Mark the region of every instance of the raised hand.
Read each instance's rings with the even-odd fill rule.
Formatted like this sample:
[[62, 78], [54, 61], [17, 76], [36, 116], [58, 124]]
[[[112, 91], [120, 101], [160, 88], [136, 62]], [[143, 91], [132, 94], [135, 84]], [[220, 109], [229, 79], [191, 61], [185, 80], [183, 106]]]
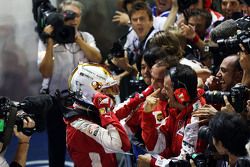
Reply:
[[144, 112], [148, 113], [153, 111], [154, 107], [156, 107], [159, 101], [159, 94], [161, 90], [160, 88], [156, 90], [153, 92], [153, 93], [148, 96], [147, 96], [146, 100], [144, 104]]

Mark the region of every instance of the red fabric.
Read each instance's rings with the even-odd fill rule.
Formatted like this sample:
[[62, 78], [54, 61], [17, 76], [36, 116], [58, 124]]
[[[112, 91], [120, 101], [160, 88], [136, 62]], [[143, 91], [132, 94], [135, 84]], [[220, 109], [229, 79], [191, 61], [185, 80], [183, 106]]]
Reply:
[[113, 109], [114, 107], [114, 103], [112, 99], [106, 95], [105, 95], [101, 93], [96, 93], [93, 98], [93, 104], [94, 104], [96, 108], [100, 109], [104, 108], [106, 111], [107, 112]]
[[204, 7], [206, 9], [210, 8], [212, 3], [212, 0], [205, 0]]
[[[189, 123], [190, 123], [191, 117], [191, 113], [193, 112], [193, 108], [192, 104], [181, 111], [178, 111], [178, 110], [174, 108], [170, 108], [168, 109], [169, 113], [169, 115], [166, 119], [166, 120], [165, 124], [160, 126], [160, 130], [165, 136], [165, 138], [167, 145], [165, 149], [160, 155], [166, 158], [174, 157], [179, 155], [182, 146], [183, 134], [177, 133], [180, 129], [184, 127]], [[146, 146], [149, 151], [153, 150], [156, 144], [158, 137], [158, 132], [156, 128], [155, 127], [155, 122], [153, 117], [152, 114], [143, 112], [142, 117], [142, 136]], [[198, 96], [200, 100], [202, 106], [206, 103], [204, 98], [199, 96], [199, 95], [203, 93], [198, 90]]]
[[[126, 120], [126, 124], [130, 129], [133, 133], [135, 133], [140, 129], [142, 124], [143, 124], [142, 119], [142, 115], [144, 112], [143, 104], [142, 104], [139, 109], [135, 112], [132, 113]], [[152, 121], [154, 122], [155, 126], [155, 127], [159, 126], [164, 118], [168, 116], [168, 113], [166, 111], [167, 101], [159, 101], [158, 105], [156, 106], [150, 114], [152, 117]]]
[[121, 104], [117, 105], [119, 106], [115, 108], [114, 111], [118, 119], [120, 120], [127, 117], [133, 110], [137, 110], [142, 102], [144, 102], [147, 96], [151, 94], [154, 91], [152, 86], [150, 86], [142, 92], [140, 96], [140, 94], [136, 94], [135, 97], [131, 98], [130, 98]]
[[[105, 152], [104, 148], [101, 144], [97, 142], [92, 138], [84, 133], [76, 129], [69, 124], [79, 118], [81, 118], [87, 120], [89, 120], [85, 117], [78, 117], [73, 119], [64, 121], [67, 123], [66, 130], [66, 138], [67, 146], [69, 154], [75, 165], [75, 166], [80, 167], [92, 166], [92, 162], [94, 161], [100, 163], [102, 167], [117, 167], [117, 162], [116, 157], [114, 153], [109, 153]], [[130, 150], [130, 142], [126, 133], [116, 117], [112, 112], [107, 113], [109, 114], [105, 114], [101, 115], [101, 122], [104, 127], [108, 124], [112, 124], [115, 127], [119, 134], [122, 141], [122, 150], [126, 152]], [[100, 157], [97, 159], [93, 158], [93, 155]]]

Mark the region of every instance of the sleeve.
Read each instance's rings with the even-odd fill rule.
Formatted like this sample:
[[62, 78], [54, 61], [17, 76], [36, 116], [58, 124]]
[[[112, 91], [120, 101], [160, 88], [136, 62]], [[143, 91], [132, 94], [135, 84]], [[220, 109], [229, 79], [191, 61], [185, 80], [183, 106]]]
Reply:
[[6, 159], [1, 156], [0, 157], [0, 166], [3, 167], [9, 167], [8, 163], [7, 163]]
[[38, 47], [38, 54], [37, 65], [39, 66], [43, 59], [46, 53], [46, 46], [39, 38]]
[[127, 117], [130, 113], [138, 107], [141, 103], [145, 101], [145, 98], [149, 95], [154, 91], [152, 86], [150, 86], [147, 88], [141, 93], [140, 94], [138, 93], [132, 98], [127, 99], [126, 101], [118, 105], [114, 110], [115, 113], [118, 119], [120, 120]]
[[154, 116], [153, 117], [152, 113], [148, 113], [142, 112], [142, 119], [141, 123], [142, 133], [142, 137], [145, 143], [146, 147], [149, 151], [153, 151], [156, 144], [159, 136], [158, 133], [159, 132], [157, 128], [156, 129], [156, 124]]
[[87, 120], [80, 118], [70, 123], [71, 126], [78, 130], [79, 130], [87, 135], [103, 146], [106, 152], [111, 153], [113, 153], [125, 151], [129, 151], [130, 149], [130, 142], [127, 135], [125, 131], [114, 114], [112, 112], [108, 112], [110, 113], [100, 115], [101, 121], [102, 126], [96, 124]]
[[96, 46], [96, 42], [94, 36], [87, 32], [81, 32], [82, 35], [85, 41], [92, 47], [96, 49], [100, 52], [99, 48]]

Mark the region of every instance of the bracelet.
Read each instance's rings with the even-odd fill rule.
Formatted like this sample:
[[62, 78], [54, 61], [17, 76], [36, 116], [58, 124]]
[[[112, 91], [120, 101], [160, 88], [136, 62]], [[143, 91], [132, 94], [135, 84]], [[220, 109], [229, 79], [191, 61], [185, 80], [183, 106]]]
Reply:
[[29, 142], [20, 142], [17, 144], [29, 144]]
[[197, 43], [199, 41], [200, 37], [196, 34], [194, 38], [192, 40], [193, 43]]

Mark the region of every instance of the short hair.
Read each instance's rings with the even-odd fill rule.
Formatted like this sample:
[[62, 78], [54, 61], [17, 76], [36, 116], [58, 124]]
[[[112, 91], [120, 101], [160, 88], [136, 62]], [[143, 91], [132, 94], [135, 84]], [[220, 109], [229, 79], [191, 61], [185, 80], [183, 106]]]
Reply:
[[84, 6], [80, 1], [76, 0], [64, 0], [59, 6], [59, 12], [60, 12], [64, 11], [64, 7], [68, 5], [72, 5], [75, 6], [80, 9], [81, 13], [82, 14], [84, 10]]
[[175, 90], [179, 88], [185, 88], [187, 91], [192, 102], [193, 101], [196, 99], [197, 99], [197, 75], [195, 71], [189, 66], [181, 64], [179, 64], [175, 67], [172, 67], [171, 69], [167, 69], [166, 74], [166, 76], [170, 75], [170, 70], [174, 70], [172, 69], [175, 68], [174, 71], [174, 73], [171, 73], [171, 81], [174, 82], [179, 82], [177, 83], [173, 83], [174, 87], [174, 91]]
[[131, 16], [136, 12], [142, 10], [146, 11], [147, 14], [149, 18], [149, 20], [153, 21], [153, 15], [151, 9], [147, 3], [142, 1], [138, 1], [138, 2], [133, 3], [131, 10], [129, 12], [129, 17], [131, 20]]
[[184, 52], [181, 46], [180, 42], [178, 38], [174, 33], [167, 31], [158, 31], [160, 32], [156, 32], [152, 38], [150, 39], [149, 43], [149, 47], [153, 47], [156, 46], [160, 47], [164, 47], [167, 54], [174, 56], [177, 56], [180, 60], [182, 57]]
[[187, 20], [191, 17], [201, 16], [202, 17], [206, 20], [205, 28], [208, 29], [212, 22], [212, 16], [210, 12], [208, 10], [204, 9], [199, 9], [198, 8], [190, 10], [187, 14]]
[[210, 120], [209, 125], [209, 129], [210, 127], [212, 138], [213, 136], [215, 140], [220, 140], [225, 148], [232, 154], [236, 156], [246, 156], [247, 154], [247, 150], [246, 152], [245, 146], [249, 140], [250, 135], [249, 134], [250, 132], [248, 126], [246, 122], [241, 116], [239, 113], [223, 112], [219, 112]]

